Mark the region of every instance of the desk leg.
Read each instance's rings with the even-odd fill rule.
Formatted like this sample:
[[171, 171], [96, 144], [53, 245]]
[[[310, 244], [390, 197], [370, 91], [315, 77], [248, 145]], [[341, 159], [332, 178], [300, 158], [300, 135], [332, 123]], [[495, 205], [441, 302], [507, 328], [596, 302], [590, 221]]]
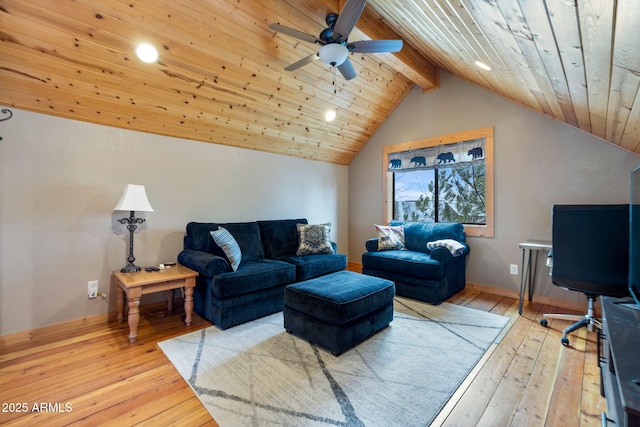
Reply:
[[119, 283], [116, 283], [115, 288], [116, 286], [116, 302], [117, 318], [118, 322], [123, 322], [124, 320], [124, 308], [125, 294], [124, 290], [120, 287]]
[[518, 311], [521, 316], [523, 309], [524, 298], [525, 286], [525, 250], [523, 247], [522, 252], [521, 275], [520, 287], [519, 302]]
[[135, 343], [137, 339], [138, 334], [137, 333], [140, 317], [139, 309], [141, 293], [141, 288], [132, 288], [129, 290], [128, 301], [128, 322], [130, 330], [129, 339], [131, 343]]
[[537, 266], [538, 253], [537, 249], [534, 254], [533, 264], [532, 262], [531, 264], [531, 258], [529, 264], [530, 272], [528, 292], [528, 300], [531, 302], [533, 298], [533, 288], [535, 283]]

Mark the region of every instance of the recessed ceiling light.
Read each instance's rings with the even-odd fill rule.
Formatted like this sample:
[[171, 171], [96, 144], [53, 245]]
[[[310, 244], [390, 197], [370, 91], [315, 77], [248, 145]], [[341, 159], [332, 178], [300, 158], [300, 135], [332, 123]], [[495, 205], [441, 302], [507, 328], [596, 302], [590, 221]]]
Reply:
[[475, 65], [482, 69], [489, 71], [491, 71], [491, 67], [484, 63], [480, 61], [475, 61]]
[[147, 63], [151, 63], [155, 62], [158, 58], [158, 52], [154, 46], [144, 43], [137, 46], [136, 51], [138, 58], [142, 61]]
[[336, 111], [334, 110], [328, 110], [325, 115], [325, 120], [327, 121], [331, 121], [335, 119], [336, 115]]

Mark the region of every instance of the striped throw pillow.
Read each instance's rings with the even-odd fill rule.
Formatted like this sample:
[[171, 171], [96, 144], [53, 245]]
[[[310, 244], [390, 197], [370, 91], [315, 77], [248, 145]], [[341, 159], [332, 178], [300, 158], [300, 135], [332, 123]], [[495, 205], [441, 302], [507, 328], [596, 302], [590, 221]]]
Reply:
[[231, 265], [233, 271], [236, 271], [241, 261], [241, 251], [239, 245], [229, 231], [222, 227], [219, 227], [218, 230], [212, 231], [210, 233], [216, 244], [223, 250]]

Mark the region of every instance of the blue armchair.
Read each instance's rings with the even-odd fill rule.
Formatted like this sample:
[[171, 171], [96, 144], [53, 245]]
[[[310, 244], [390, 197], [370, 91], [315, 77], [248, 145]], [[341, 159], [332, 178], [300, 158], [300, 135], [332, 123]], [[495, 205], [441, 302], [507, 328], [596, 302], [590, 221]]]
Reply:
[[438, 223], [393, 221], [390, 226], [404, 226], [405, 249], [378, 250], [378, 238], [368, 239], [365, 244], [367, 251], [362, 256], [363, 273], [390, 280], [395, 282], [397, 295], [403, 296], [435, 304], [439, 304], [464, 288], [466, 281], [466, 259], [471, 249], [467, 244], [463, 225], [459, 223]]

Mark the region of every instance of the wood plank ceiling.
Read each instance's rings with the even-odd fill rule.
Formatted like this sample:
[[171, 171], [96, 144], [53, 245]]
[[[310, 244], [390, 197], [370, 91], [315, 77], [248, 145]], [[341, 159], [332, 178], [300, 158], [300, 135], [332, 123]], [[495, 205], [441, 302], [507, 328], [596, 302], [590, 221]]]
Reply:
[[[272, 21], [317, 36], [324, 27], [325, 15], [342, 10], [345, 0], [0, 0], [0, 104], [89, 122], [348, 165], [415, 83], [427, 91], [437, 89], [439, 68], [484, 87], [515, 102], [572, 125], [640, 155], [640, 2], [633, 0], [370, 0], [349, 41], [372, 39], [402, 38], [406, 44], [398, 54], [354, 54], [350, 56], [358, 76], [348, 82], [319, 61], [289, 73], [282, 68], [318, 50], [318, 46], [269, 30]], [[159, 47], [160, 57], [156, 63], [144, 64], [135, 57], [135, 45], [143, 40]], [[323, 115], [329, 109], [337, 110], [337, 119], [327, 123]], [[492, 67], [490, 73], [473, 65], [477, 59]]]

